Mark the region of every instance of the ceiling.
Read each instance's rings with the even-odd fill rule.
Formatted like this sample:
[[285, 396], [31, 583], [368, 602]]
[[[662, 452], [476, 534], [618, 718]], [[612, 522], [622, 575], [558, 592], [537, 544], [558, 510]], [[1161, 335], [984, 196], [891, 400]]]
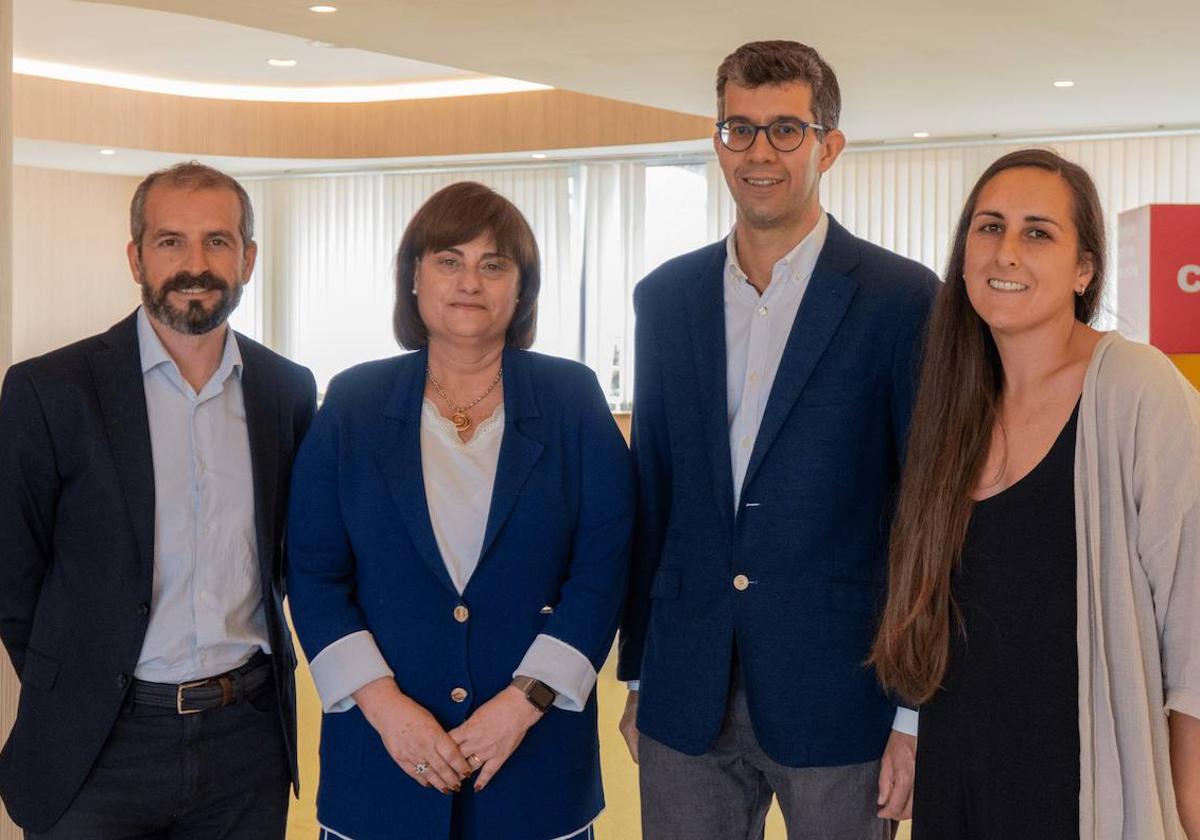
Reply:
[[[310, 38], [177, 13], [69, 0], [14, 0], [14, 56], [21, 59], [58, 63], [158, 78], [230, 85], [297, 87], [386, 84], [471, 77], [476, 73], [381, 52], [314, 45]], [[270, 58], [296, 60], [294, 68], [276, 68], [266, 62]]]
[[[958, 0], [745, 0], [734, 7], [728, 0], [399, 0], [332, 0], [339, 12], [321, 16], [308, 11], [309, 0], [16, 0], [16, 53], [35, 48], [78, 64], [87, 61], [136, 72], [278, 84], [394, 80], [407, 74], [470, 72], [508, 77], [700, 115], [713, 112], [712, 76], [721, 58], [744, 40], [791, 37], [817, 46], [838, 72], [844, 99], [842, 125], [852, 142], [911, 141], [913, 132], [930, 132], [931, 139], [1072, 133], [1200, 126], [1200, 1], [1150, 0], [1142, 4], [1113, 0], [1016, 0], [985, 5]], [[302, 62], [288, 72], [266, 67], [265, 58], [291, 45]], [[201, 21], [155, 15], [162, 31], [121, 15], [145, 14], [146, 8], [209, 19]], [[342, 49], [307, 48], [310, 38], [338, 44]], [[1076, 87], [1058, 90], [1052, 81], [1072, 79]]]

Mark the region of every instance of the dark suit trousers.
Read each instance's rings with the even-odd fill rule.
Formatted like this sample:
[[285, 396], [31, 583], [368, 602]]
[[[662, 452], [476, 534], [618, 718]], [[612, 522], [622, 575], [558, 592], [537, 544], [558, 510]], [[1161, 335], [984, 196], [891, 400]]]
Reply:
[[880, 761], [845, 766], [792, 768], [776, 763], [761, 749], [752, 728], [745, 693], [735, 665], [726, 716], [716, 743], [708, 753], [700, 756], [686, 755], [639, 733], [639, 767], [643, 840], [761, 840], [773, 796], [779, 800], [789, 840], [891, 840], [896, 831], [895, 823], [877, 818], [876, 798]]
[[26, 833], [27, 840], [282, 840], [285, 834], [289, 787], [289, 771], [272, 679], [252, 695], [226, 707], [181, 716], [172, 709], [127, 703], [82, 788], [61, 819], [46, 833]]

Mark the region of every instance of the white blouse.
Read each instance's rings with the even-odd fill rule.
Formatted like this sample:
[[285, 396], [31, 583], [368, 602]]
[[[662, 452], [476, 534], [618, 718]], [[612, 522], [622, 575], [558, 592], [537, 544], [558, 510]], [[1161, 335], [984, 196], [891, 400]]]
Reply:
[[431, 401], [426, 399], [423, 404], [420, 431], [421, 454], [428, 511], [437, 544], [448, 573], [458, 592], [462, 594], [479, 561], [490, 509], [504, 425], [504, 410], [502, 402], [489, 418], [480, 423], [471, 438], [465, 443], [459, 436], [454, 424], [442, 415]]

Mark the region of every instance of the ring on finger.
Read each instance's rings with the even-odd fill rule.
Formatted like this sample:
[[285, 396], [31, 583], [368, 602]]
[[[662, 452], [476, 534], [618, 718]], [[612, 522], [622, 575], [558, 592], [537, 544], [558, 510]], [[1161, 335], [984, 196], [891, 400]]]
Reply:
[[429, 764], [425, 760], [417, 763], [414, 767], [414, 771], [417, 775], [422, 776], [426, 773], [429, 768]]
[[468, 764], [483, 764], [477, 754], [472, 754], [467, 758]]

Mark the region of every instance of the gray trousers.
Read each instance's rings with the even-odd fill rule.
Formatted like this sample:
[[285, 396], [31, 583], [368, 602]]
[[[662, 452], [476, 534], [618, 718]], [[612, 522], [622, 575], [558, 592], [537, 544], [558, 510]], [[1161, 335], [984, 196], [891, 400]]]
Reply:
[[777, 796], [786, 825], [788, 840], [891, 840], [897, 828], [894, 822], [876, 817], [880, 761], [837, 767], [790, 768], [774, 761], [760, 749], [751, 725], [745, 694], [740, 680], [735, 680], [721, 731], [712, 749], [703, 756], [688, 756], [639, 733], [640, 785], [643, 840], [762, 840], [772, 796]]

